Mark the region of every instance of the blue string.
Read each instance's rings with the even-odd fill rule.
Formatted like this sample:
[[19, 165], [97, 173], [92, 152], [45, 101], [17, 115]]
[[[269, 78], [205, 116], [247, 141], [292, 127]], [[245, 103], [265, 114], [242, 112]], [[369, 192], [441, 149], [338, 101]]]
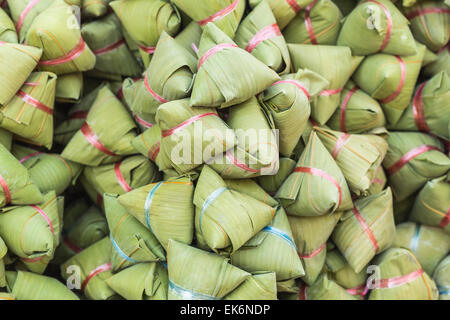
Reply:
[[159, 182], [159, 183], [155, 185], [155, 186], [149, 193], [145, 202], [145, 219], [147, 226], [150, 231], [152, 231], [150, 223], [150, 211], [152, 203], [153, 198], [156, 192], [163, 183], [164, 182]]
[[202, 219], [205, 212], [212, 202], [216, 200], [224, 191], [228, 190], [228, 188], [224, 187], [217, 189], [209, 195], [205, 201], [204, 202], [201, 211], [199, 219], [200, 232], [203, 233], [202, 230]]
[[111, 232], [110, 237], [110, 238], [114, 248], [121, 257], [126, 260], [132, 263], [137, 263], [137, 261], [125, 254], [118, 245], [114, 239]]
[[204, 294], [194, 292], [194, 291], [183, 288], [175, 284], [171, 281], [169, 279], [169, 288], [174, 291], [175, 294], [185, 299], [186, 300], [220, 300], [220, 298]]
[[285, 232], [271, 226], [267, 226], [261, 231], [265, 232], [270, 233], [286, 241], [292, 247], [297, 251], [295, 243], [291, 237]]

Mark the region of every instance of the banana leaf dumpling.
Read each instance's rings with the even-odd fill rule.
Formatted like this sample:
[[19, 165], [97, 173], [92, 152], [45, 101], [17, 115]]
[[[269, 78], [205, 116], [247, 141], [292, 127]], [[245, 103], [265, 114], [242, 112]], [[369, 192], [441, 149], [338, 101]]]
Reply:
[[226, 124], [233, 130], [236, 137], [236, 146], [232, 149], [227, 150], [225, 153], [221, 153], [206, 162], [209, 165], [224, 178], [229, 179], [242, 179], [270, 175], [278, 171], [279, 155], [277, 134], [272, 117], [261, 106], [256, 97], [254, 97], [249, 100], [228, 109]]
[[304, 300], [357, 300], [358, 298], [354, 297], [349, 293], [341, 286], [334, 281], [328, 278], [327, 274], [323, 273], [317, 280], [315, 283], [305, 289]]
[[[353, 72], [353, 60], [350, 48], [341, 46], [317, 45], [289, 44], [288, 47], [290, 52], [294, 70], [303, 69], [308, 69], [319, 74], [329, 82], [329, 86], [324, 90], [312, 102], [312, 106], [311, 115], [314, 120], [321, 124], [325, 124], [330, 118], [336, 110], [340, 102], [341, 93], [345, 85], [348, 81]], [[335, 63], [335, 61], [340, 61], [340, 63]]]
[[110, 260], [111, 247], [112, 245], [108, 236], [90, 246], [68, 260], [60, 266], [61, 276], [66, 282], [73, 272], [73, 266], [78, 267], [81, 285], [79, 289], [89, 300], [107, 300], [113, 298], [116, 293], [108, 286], [106, 280], [112, 276], [111, 270], [112, 266]]
[[271, 223], [252, 238], [231, 256], [231, 263], [240, 268], [249, 272], [256, 272], [261, 270], [272, 271], [276, 273], [276, 277], [278, 281], [298, 278], [305, 275], [301, 261], [297, 253], [297, 249], [292, 234], [288, 219], [283, 208], [279, 207]]
[[345, 212], [340, 221], [333, 232], [332, 239], [352, 268], [357, 273], [361, 272], [373, 258], [377, 254], [387, 249], [393, 244], [396, 233], [393, 212], [392, 192], [387, 189], [379, 194], [360, 199], [355, 201], [355, 206], [352, 210]]
[[43, 202], [43, 197], [37, 186], [32, 182], [28, 170], [0, 143], [0, 154], [1, 164], [0, 171], [0, 208], [1, 208], [9, 204], [16, 205], [25, 205], [39, 203]]
[[395, 56], [382, 53], [369, 56], [360, 65], [353, 76], [355, 83], [372, 97], [380, 101], [386, 116], [387, 121], [390, 126], [394, 126], [398, 122], [411, 100], [421, 67], [425, 50], [425, 46], [418, 44], [416, 54], [409, 56]]
[[[239, 48], [232, 40], [212, 23], [208, 23], [204, 28], [199, 47], [199, 55], [198, 72], [194, 81], [190, 102], [191, 106], [204, 107], [216, 107], [225, 108], [238, 104], [247, 100], [261, 92], [273, 83], [280, 79], [278, 74], [252, 55], [243, 49]], [[225, 69], [220, 66], [227, 65]]]
[[439, 227], [445, 230], [450, 235], [450, 197], [447, 196], [450, 194], [450, 189], [449, 176], [444, 176], [427, 182], [415, 199], [414, 205], [411, 210], [409, 220], [415, 222], [434, 227]]
[[278, 81], [273, 84], [261, 94], [259, 98], [267, 113], [271, 114], [274, 120], [275, 125], [278, 130], [280, 154], [287, 157], [291, 156], [301, 136], [305, 130], [311, 111], [310, 100], [314, 100], [329, 84], [327, 80], [318, 74], [307, 69], [299, 69], [296, 74], [290, 74], [282, 76], [282, 80]]
[[333, 115], [327, 123], [327, 125], [333, 130], [349, 133], [361, 133], [370, 131], [372, 129], [383, 127], [386, 125], [386, 119], [380, 104], [357, 86], [350, 80], [345, 86], [342, 92], [339, 106]]
[[426, 226], [411, 222], [408, 222], [397, 225], [396, 236], [393, 246], [405, 248], [411, 250], [415, 255], [423, 269], [427, 274], [432, 275], [440, 261], [450, 252], [450, 235], [441, 229], [433, 227]]
[[114, 164], [108, 164], [96, 167], [86, 167], [83, 172], [84, 179], [100, 194], [105, 194], [105, 193], [121, 195], [148, 184], [159, 180], [159, 173], [155, 165], [148, 159], [142, 156], [138, 155], [134, 156], [128, 157], [121, 161]]
[[75, 72], [67, 74], [58, 76], [56, 84], [55, 93], [55, 101], [61, 103], [77, 103], [81, 99], [83, 92], [83, 86], [84, 82], [83, 77], [83, 72]]
[[140, 53], [145, 66], [148, 66], [155, 49], [157, 43], [162, 31], [166, 31], [169, 35], [175, 35], [179, 30], [181, 23], [181, 17], [175, 6], [171, 3], [160, 0], [136, 0], [132, 1], [120, 0], [110, 2], [110, 5], [120, 20], [123, 27], [129, 35], [132, 40], [137, 44]]
[[440, 177], [446, 174], [450, 168], [450, 159], [443, 153], [444, 149], [440, 141], [432, 136], [423, 133], [415, 132], [391, 132], [388, 140], [389, 148], [386, 156], [383, 162], [383, 165], [388, 175], [389, 184], [397, 201], [401, 201], [414, 194], [422, 188], [427, 181]]
[[450, 140], [449, 124], [450, 120], [450, 77], [443, 71], [442, 71], [426, 82], [419, 85], [410, 104], [396, 124], [391, 129], [398, 131], [419, 131], [435, 135], [446, 140]]
[[112, 244], [111, 257], [112, 271], [117, 272], [122, 269], [144, 262], [149, 262], [164, 261], [165, 257], [164, 250], [156, 238], [147, 228], [131, 215], [127, 213], [126, 209], [118, 203], [117, 196], [108, 195], [104, 195], [105, 210], [110, 232], [110, 239]]
[[424, 70], [424, 74], [429, 77], [431, 77], [437, 74], [442, 71], [445, 71], [448, 76], [450, 76], [450, 45], [446, 45], [446, 46], [442, 48], [436, 53], [437, 55], [437, 60], [432, 62], [426, 66], [425, 66]]
[[49, 192], [43, 197], [43, 202], [37, 205], [32, 205], [17, 207], [9, 207], [1, 209], [0, 220], [0, 235], [11, 252], [18, 256], [30, 271], [42, 274], [45, 270], [49, 262], [54, 256], [55, 250], [59, 243], [61, 225], [58, 202], [54, 192]]
[[318, 136], [321, 140], [324, 146], [336, 161], [347, 181], [351, 191], [358, 195], [367, 193], [375, 176], [376, 171], [382, 163], [387, 152], [388, 146], [387, 142], [380, 136], [369, 134], [365, 135], [359, 134], [348, 134], [323, 128], [315, 127]]
[[263, 273], [261, 272], [252, 275], [246, 279], [243, 283], [224, 298], [224, 300], [277, 300], [277, 287], [276, 276], [274, 272], [267, 272]]
[[412, 33], [417, 40], [427, 46], [431, 51], [435, 52], [446, 45], [450, 39], [450, 24], [449, 15], [450, 13], [448, 5], [443, 1], [430, 1], [428, 0], [417, 3], [412, 6], [403, 8], [403, 12], [406, 18], [409, 20]]
[[76, 180], [82, 171], [82, 166], [76, 163], [66, 160], [57, 154], [37, 152], [36, 150], [25, 147], [15, 144], [12, 149], [13, 155], [27, 168], [31, 179], [43, 194], [45, 194], [51, 191], [55, 191], [57, 195], [61, 195], [69, 186], [74, 184]]
[[[71, 7], [62, 0], [56, 0], [33, 20], [26, 35], [26, 44], [43, 49], [42, 58], [39, 62], [39, 70], [52, 72], [58, 75], [81, 71], [88, 71], [94, 67], [96, 59], [94, 54], [82, 38], [81, 31]], [[73, 20], [73, 24], [68, 22]]]
[[6, 42], [0, 41], [0, 70], [3, 70], [0, 74], [0, 83], [2, 83], [2, 87], [0, 89], [0, 106], [5, 104], [11, 100], [14, 97], [35, 68], [41, 57], [42, 53], [42, 49], [31, 46], [26, 46], [18, 44], [11, 44]]
[[241, 23], [235, 35], [234, 40], [239, 47], [246, 50], [276, 72], [280, 74], [285, 74], [290, 72], [291, 62], [289, 52], [283, 36], [268, 3], [263, 1], [254, 8]]
[[147, 121], [152, 119], [155, 115], [158, 107], [166, 102], [183, 99], [188, 97], [192, 88], [194, 75], [197, 71], [197, 58], [186, 49], [167, 33], [163, 31], [156, 46], [156, 48], [149, 66], [144, 74], [144, 79], [136, 84], [136, 88], [133, 101], [130, 107], [133, 113], [138, 115]]
[[169, 239], [173, 239], [183, 243], [192, 244], [194, 229], [194, 209], [193, 200], [194, 188], [192, 180], [190, 176], [183, 176], [152, 184], [139, 188], [120, 196], [118, 199], [119, 203], [133, 216], [151, 231], [166, 250]]
[[[301, 216], [318, 216], [330, 214], [334, 212], [347, 210], [352, 208], [353, 206], [347, 183], [340, 169], [324, 146], [314, 130], [310, 137], [306, 148], [298, 162], [296, 167], [277, 192], [275, 198], [280, 200], [288, 215]], [[321, 192], [313, 191], [314, 190], [321, 190]]]
[[[63, 151], [61, 155], [68, 160], [90, 166], [96, 166], [116, 162], [124, 156], [137, 153], [131, 145], [131, 141], [136, 135], [136, 125], [126, 109], [111, 91], [108, 87], [103, 87], [99, 92], [81, 128], [72, 138]], [[79, 150], [85, 150], [81, 154]]]
[[165, 267], [160, 263], [140, 263], [127, 268], [115, 274], [106, 281], [109, 286], [121, 296], [128, 300], [167, 300], [168, 294], [168, 273]]
[[335, 45], [341, 28], [341, 24], [342, 14], [339, 8], [333, 1], [325, 0], [315, 0], [296, 16], [282, 32], [288, 43], [309, 44], [318, 45]]
[[41, 275], [30, 272], [20, 271], [6, 271], [6, 277], [8, 285], [8, 290], [15, 298], [15, 300], [79, 300], [78, 296], [71, 291], [62, 283], [55, 278]]
[[224, 257], [201, 250], [173, 240], [169, 240], [167, 256], [167, 260], [169, 279], [169, 285], [168, 300], [219, 300], [225, 297], [252, 275], [230, 264], [228, 260]]
[[123, 76], [137, 77], [141, 73], [141, 69], [137, 61], [132, 53], [127, 46], [122, 33], [119, 19], [112, 13], [105, 17], [85, 24], [81, 27], [81, 33], [83, 38], [96, 56], [95, 70], [103, 72], [117, 74]]
[[305, 275], [301, 277], [302, 281], [309, 285], [314, 284], [322, 272], [326, 259], [327, 252], [326, 245], [328, 240], [332, 233], [332, 232], [342, 215], [342, 212], [316, 217], [306, 217], [288, 216], [289, 221], [299, 257], [300, 257], [304, 267]]
[[378, 278], [367, 285], [371, 288], [369, 300], [438, 300], [439, 294], [436, 285], [430, 277], [422, 268], [417, 259], [411, 251], [403, 248], [392, 248], [377, 256], [373, 263], [378, 266], [379, 270]]
[[381, 52], [388, 54], [399, 55], [403, 56], [414, 55], [416, 51], [415, 41], [408, 25], [408, 21], [391, 1], [387, 0], [366, 0], [360, 2], [354, 10], [346, 16], [338, 39], [337, 44], [341, 46], [347, 46], [351, 48], [353, 55], [359, 55], [363, 56]]

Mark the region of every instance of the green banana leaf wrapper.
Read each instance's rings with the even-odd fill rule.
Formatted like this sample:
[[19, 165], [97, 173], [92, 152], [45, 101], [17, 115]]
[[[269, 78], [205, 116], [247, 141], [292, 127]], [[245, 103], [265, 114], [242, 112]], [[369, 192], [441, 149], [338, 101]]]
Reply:
[[267, 113], [271, 114], [274, 120], [279, 136], [279, 146], [281, 155], [287, 157], [291, 156], [300, 138], [304, 131], [311, 113], [311, 108], [309, 100], [317, 97], [329, 84], [327, 80], [318, 74], [307, 69], [299, 69], [296, 74], [290, 74], [282, 76], [282, 80], [274, 84], [264, 91], [259, 98]]
[[342, 211], [338, 213], [316, 217], [300, 217], [288, 216], [294, 240], [297, 248], [298, 254], [304, 266], [305, 274], [301, 279], [309, 285], [313, 285], [323, 270], [326, 259], [326, 244], [332, 232], [342, 215]]
[[[19, 43], [23, 43], [30, 27], [35, 18], [52, 4], [53, 0], [43, 0], [39, 1], [25, 0], [7, 0], [11, 18], [16, 26]], [[23, 14], [24, 10], [29, 6], [29, 11], [25, 14]], [[19, 24], [21, 17], [22, 15], [22, 20]]]
[[193, 200], [194, 188], [192, 180], [189, 176], [181, 177], [148, 185], [137, 189], [123, 195], [118, 198], [119, 203], [133, 216], [151, 231], [159, 241], [166, 250], [169, 238], [188, 244], [192, 243], [194, 228], [194, 209]]
[[234, 40], [239, 47], [246, 50], [273, 70], [280, 74], [284, 74], [289, 73], [291, 65], [290, 55], [284, 38], [280, 31], [275, 18], [268, 3], [263, 1], [254, 8], [241, 23], [235, 35]]
[[50, 150], [53, 143], [53, 114], [55, 97], [56, 75], [52, 73], [44, 72], [34, 72], [28, 78], [22, 87], [10, 101], [2, 106], [0, 110], [0, 126], [20, 137], [19, 139], [24, 140], [36, 145], [43, 146]]
[[194, 56], [197, 58], [197, 54], [198, 48], [203, 30], [196, 22], [192, 21], [174, 38], [178, 43], [186, 49]]
[[142, 72], [136, 59], [127, 46], [122, 33], [120, 21], [114, 13], [112, 13], [103, 18], [84, 24], [81, 29], [81, 33], [83, 38], [96, 56], [95, 70], [102, 72], [117, 74], [123, 76], [137, 77]]
[[[336, 110], [340, 102], [341, 92], [349, 79], [353, 71], [353, 64], [351, 52], [349, 47], [321, 45], [316, 46], [300, 44], [289, 44], [288, 47], [290, 52], [294, 70], [303, 69], [309, 69], [323, 76], [330, 83], [326, 90], [322, 91], [318, 97], [312, 101], [312, 106], [311, 115], [314, 120], [321, 124], [325, 124], [330, 118]], [[340, 63], [335, 63], [335, 61], [340, 61]]]
[[450, 206], [450, 199], [448, 196], [450, 193], [450, 185], [448, 176], [444, 176], [427, 182], [416, 198], [408, 220], [434, 227], [439, 227], [445, 230], [450, 235], [450, 217], [448, 209]]
[[236, 266], [248, 272], [255, 272], [263, 270], [275, 272], [278, 281], [298, 278], [305, 275], [301, 261], [299, 257], [287, 216], [283, 208], [279, 207], [272, 222], [252, 238], [231, 256], [231, 263]]
[[0, 41], [2, 41], [10, 43], [18, 43], [18, 38], [15, 26], [11, 19], [8, 15], [4, 10], [0, 8]]
[[408, 222], [397, 225], [396, 230], [396, 237], [393, 246], [405, 248], [411, 250], [415, 255], [424, 270], [427, 274], [432, 275], [437, 266], [442, 259], [447, 256], [450, 250], [450, 235], [441, 229], [439, 228], [431, 227], [411, 222]]
[[262, 176], [257, 179], [257, 181], [259, 184], [269, 195], [274, 196], [278, 190], [287, 178], [292, 172], [296, 166], [296, 162], [292, 159], [288, 158], [279, 158], [279, 168], [278, 172], [274, 175]]
[[39, 70], [53, 72], [57, 75], [90, 70], [95, 66], [95, 56], [82, 38], [80, 29], [75, 17], [69, 5], [62, 0], [56, 0], [46, 9], [33, 20], [26, 35], [26, 44], [43, 49], [42, 58], [39, 64]]
[[[109, 235], [108, 226], [105, 216], [97, 207], [93, 206], [88, 207], [86, 204], [86, 207], [76, 219], [71, 221], [73, 219], [67, 219], [70, 221], [64, 221], [65, 225], [62, 234], [62, 240], [55, 253], [55, 257], [52, 261], [52, 263], [61, 264], [91, 245]], [[65, 210], [65, 215], [72, 213], [68, 210]]]
[[221, 155], [236, 145], [236, 137], [234, 133], [218, 115], [215, 109], [211, 108], [195, 107], [191, 107], [187, 99], [170, 102], [162, 105], [157, 110], [156, 121], [161, 131], [162, 136], [159, 153], [164, 162], [169, 161], [172, 167], [181, 174], [188, 172], [213, 158], [218, 155]]
[[87, 18], [98, 18], [103, 16], [107, 14], [109, 9], [110, 9], [108, 5], [113, 0], [102, 0], [98, 1], [86, 0], [82, 0], [82, 4], [81, 9], [82, 17]]
[[201, 250], [176, 241], [171, 239], [168, 244], [167, 257], [169, 284], [168, 300], [219, 300], [225, 297], [245, 281], [251, 274], [231, 265], [228, 260], [224, 257]]
[[366, 285], [366, 281], [367, 275], [366, 270], [362, 270], [358, 273], [355, 272], [342, 255], [337, 249], [330, 250], [332, 251], [327, 251], [326, 260], [325, 262], [328, 278], [334, 281], [339, 285], [346, 289], [347, 292], [356, 297], [364, 298], [364, 290]]
[[450, 300], [450, 256], [448, 256], [442, 260], [437, 267], [433, 275], [433, 278], [438, 288], [439, 292], [439, 299], [442, 300]]
[[118, 203], [117, 196], [105, 195], [104, 199], [105, 203], [105, 210], [110, 232], [110, 238], [112, 245], [111, 255], [112, 271], [115, 272], [130, 266], [136, 265], [143, 262], [148, 262], [165, 261], [165, 255], [164, 250], [156, 238], [147, 228], [131, 215], [127, 213], [126, 209]]
[[296, 17], [297, 13], [301, 12], [301, 10], [305, 8], [315, 0], [299, 0], [289, 1], [267, 0], [249, 0], [250, 7], [254, 8], [256, 6], [263, 1], [267, 1], [273, 12], [278, 24], [282, 30]]
[[438, 60], [438, 56], [427, 48], [426, 48], [423, 60], [422, 67], [424, 67], [431, 64], [432, 63], [437, 61]]
[[416, 54], [416, 48], [415, 41], [408, 25], [408, 21], [391, 1], [387, 0], [377, 0], [377, 2], [369, 1], [361, 1], [353, 11], [346, 16], [337, 42], [338, 46], [347, 46], [351, 48], [354, 55], [368, 55], [380, 52], [388, 54], [406, 56]]
[[8, 207], [1, 209], [0, 216], [0, 235], [11, 252], [18, 256], [30, 271], [42, 274], [45, 270], [50, 260], [53, 258], [55, 250], [59, 243], [61, 224], [59, 213], [58, 201], [54, 192], [50, 192], [45, 195], [42, 203], [37, 205], [32, 205], [20, 207]]
[[[246, 0], [218, 0], [202, 1], [201, 5], [195, 0], [174, 0], [173, 3], [193, 20], [203, 27], [209, 22], [212, 22], [228, 36], [233, 38], [243, 16], [246, 5]], [[212, 19], [215, 15], [217, 18]]]
[[446, 174], [450, 168], [450, 159], [444, 154], [443, 146], [439, 140], [427, 134], [415, 132], [391, 132], [388, 140], [389, 148], [383, 164], [388, 174], [388, 180], [397, 201], [402, 201], [417, 192], [424, 186], [427, 181], [437, 178]]
[[149, 0], [141, 0], [133, 1], [120, 0], [116, 1], [112, 1], [110, 5], [120, 20], [123, 27], [129, 35], [138, 45], [142, 60], [147, 68], [151, 59], [151, 56], [163, 30], [170, 35], [174, 35], [178, 32], [181, 25], [181, 17], [178, 11], [172, 4], [165, 1], [157, 0], [147, 1]]
[[[85, 123], [65, 147], [61, 155], [65, 158], [72, 161], [90, 166], [95, 166], [117, 162], [124, 156], [137, 153], [131, 145], [131, 141], [136, 135], [137, 130], [136, 125], [126, 109], [111, 91], [108, 87], [103, 87], [99, 92], [95, 100], [86, 117]], [[79, 150], [85, 150], [81, 154]]]
[[0, 80], [2, 84], [0, 91], [0, 105], [4, 105], [11, 100], [22, 86], [38, 63], [42, 54], [42, 50], [31, 46], [26, 46], [18, 44], [12, 44], [4, 42], [0, 42], [0, 68], [2, 71], [0, 75]]
[[374, 178], [377, 170], [382, 163], [388, 149], [388, 145], [385, 139], [377, 135], [369, 134], [348, 134], [323, 128], [315, 127], [315, 131], [325, 147], [335, 160], [342, 172], [348, 183], [350, 190], [357, 195], [363, 194], [367, 194]]
[[[36, 274], [30, 272], [20, 271], [16, 272], [12, 271], [7, 271], [6, 276], [8, 284], [8, 291], [14, 296], [15, 300], [79, 300], [78, 296], [71, 291], [62, 283], [55, 278]], [[0, 293], [3, 297], [5, 293]]]
[[225, 297], [224, 296], [224, 300], [277, 300], [277, 289], [276, 276], [274, 272], [262, 272], [253, 274], [249, 277], [238, 287]]
[[327, 0], [315, 0], [305, 10], [301, 11], [296, 16], [283, 31], [283, 33], [288, 43], [308, 44], [331, 45], [335, 45], [337, 41], [341, 27], [342, 14], [339, 8], [333, 1]]
[[63, 103], [75, 103], [79, 102], [82, 96], [83, 92], [83, 76], [82, 72], [75, 72], [73, 73], [67, 74], [59, 76], [56, 83], [55, 96], [56, 102]]
[[12, 145], [13, 135], [12, 133], [6, 130], [0, 128], [0, 144], [2, 144], [8, 151], [11, 150]]
[[91, 200], [93, 204], [94, 204], [103, 211], [103, 194], [98, 193], [94, 187], [87, 180], [84, 175], [80, 175], [79, 180], [78, 178], [79, 184], [75, 185], [78, 187], [86, 193]]
[[[194, 81], [190, 102], [191, 106], [204, 107], [213, 107], [226, 108], [244, 102], [265, 89], [273, 83], [280, 79], [277, 73], [245, 50], [240, 48], [224, 33], [212, 23], [205, 25], [199, 46], [199, 61], [198, 72]], [[227, 65], [225, 69], [220, 66]], [[242, 74], [247, 75], [242, 78]]]
[[386, 116], [388, 124], [392, 126], [398, 122], [411, 100], [422, 63], [425, 50], [425, 46], [418, 44], [417, 54], [411, 56], [403, 57], [395, 56], [382, 53], [373, 55], [365, 59], [358, 68], [353, 76], [354, 82], [372, 97], [380, 101]]
[[0, 158], [1, 160], [0, 175], [2, 183], [0, 190], [0, 208], [9, 204], [16, 205], [25, 205], [39, 203], [43, 201], [42, 195], [38, 188], [31, 179], [28, 170], [0, 143]]
[[278, 142], [278, 134], [275, 130], [275, 125], [271, 115], [262, 108], [256, 97], [254, 97], [230, 109], [226, 117], [227, 125], [233, 130], [236, 136], [237, 144], [233, 149], [217, 155], [207, 163], [224, 178], [231, 179], [240, 179], [251, 178], [259, 176], [267, 176], [276, 173], [278, 170], [279, 157]]
[[350, 192], [343, 174], [319, 138], [315, 130], [310, 136], [308, 143], [294, 170], [284, 182], [274, 197], [279, 199], [289, 215], [298, 216], [318, 216], [330, 214], [336, 211], [341, 211], [353, 208]]
[[446, 140], [450, 140], [449, 124], [450, 120], [450, 77], [443, 71], [442, 71], [426, 82], [419, 85], [410, 104], [400, 119], [392, 129], [398, 131], [420, 131], [430, 133]]
[[437, 53], [437, 60], [427, 65], [424, 69], [424, 74], [429, 77], [431, 77], [442, 71], [445, 71], [450, 77], [450, 45], [447, 45], [439, 50]]
[[95, 101], [99, 92], [103, 87], [108, 86], [107, 82], [102, 82], [93, 90], [83, 96], [79, 102], [71, 107], [68, 112], [67, 119], [57, 126], [54, 131], [54, 141], [61, 145], [65, 146], [72, 138], [76, 133], [83, 125], [89, 110]]
[[304, 298], [300, 300], [359, 300], [355, 297], [349, 293], [341, 286], [334, 281], [328, 278], [327, 274], [323, 273], [317, 280], [315, 283], [303, 290], [304, 290]]
[[333, 130], [349, 133], [361, 133], [369, 131], [376, 128], [384, 127], [386, 124], [385, 116], [379, 103], [369, 95], [358, 87], [351, 79], [345, 86], [341, 94], [341, 102], [333, 115], [327, 123], [327, 125]]
[[160, 152], [161, 146], [161, 130], [158, 125], [154, 125], [132, 140], [131, 144], [138, 152], [150, 159], [157, 165], [160, 171], [166, 170], [171, 168], [171, 164], [169, 160], [166, 155]]
[[373, 288], [370, 292], [369, 300], [438, 300], [439, 294], [436, 285], [427, 273], [423, 271], [421, 266], [417, 259], [411, 251], [401, 248], [391, 248], [377, 257], [373, 262], [378, 268], [378, 276], [370, 284]]
[[160, 176], [157, 168], [150, 160], [142, 156], [138, 155], [129, 157], [120, 162], [96, 167], [86, 167], [83, 172], [84, 179], [96, 190], [96, 192], [103, 195], [105, 193], [121, 195], [130, 191], [160, 180]]
[[368, 264], [376, 254], [383, 252], [393, 244], [396, 233], [393, 212], [392, 192], [389, 188], [378, 194], [369, 196], [355, 201], [355, 208], [349, 211], [345, 212], [332, 234], [333, 241], [339, 249], [353, 270], [357, 273], [361, 272]]
[[435, 52], [446, 45], [450, 39], [450, 22], [448, 9], [450, 8], [442, 1], [422, 1], [409, 7], [404, 7], [402, 10], [405, 16], [409, 21], [412, 34], [418, 41], [426, 45], [431, 51]]
[[183, 99], [188, 97], [192, 89], [194, 75], [197, 71], [197, 58], [181, 45], [172, 37], [163, 31], [157, 44], [155, 52], [149, 66], [144, 74], [144, 78], [137, 86], [134, 99], [130, 107], [133, 113], [150, 122], [156, 113], [158, 107], [162, 104], [171, 101]]
[[53, 191], [58, 195], [61, 195], [69, 186], [74, 185], [76, 180], [82, 171], [82, 166], [64, 159], [59, 154], [42, 153], [32, 149], [15, 144], [12, 149], [13, 154], [28, 170], [30, 178], [43, 194]]
[[78, 270], [76, 274], [80, 277], [80, 288], [82, 293], [90, 300], [107, 300], [114, 297], [115, 293], [107, 284], [106, 280], [112, 276], [110, 259], [111, 247], [111, 243], [109, 237], [106, 237], [85, 249], [62, 264], [60, 269], [62, 278], [66, 281], [70, 281], [69, 277], [74, 273], [73, 269]]
[[115, 274], [106, 281], [109, 286], [121, 296], [128, 300], [167, 300], [168, 292], [168, 274], [166, 268], [160, 263], [156, 263], [140, 263], [127, 268]]
[[[242, 190], [235, 190], [236, 186], [227, 186], [227, 183], [212, 169], [208, 165], [204, 165], [196, 186], [193, 203], [196, 207], [195, 221], [196, 237], [198, 241], [205, 243], [214, 251], [218, 253], [221, 252], [233, 254], [248, 241], [271, 222], [275, 214], [275, 208], [256, 198], [252, 194], [248, 194]], [[241, 189], [248, 189], [252, 190], [255, 187], [249, 186], [245, 186]], [[259, 192], [266, 193], [254, 183], [254, 186], [258, 187]]]

